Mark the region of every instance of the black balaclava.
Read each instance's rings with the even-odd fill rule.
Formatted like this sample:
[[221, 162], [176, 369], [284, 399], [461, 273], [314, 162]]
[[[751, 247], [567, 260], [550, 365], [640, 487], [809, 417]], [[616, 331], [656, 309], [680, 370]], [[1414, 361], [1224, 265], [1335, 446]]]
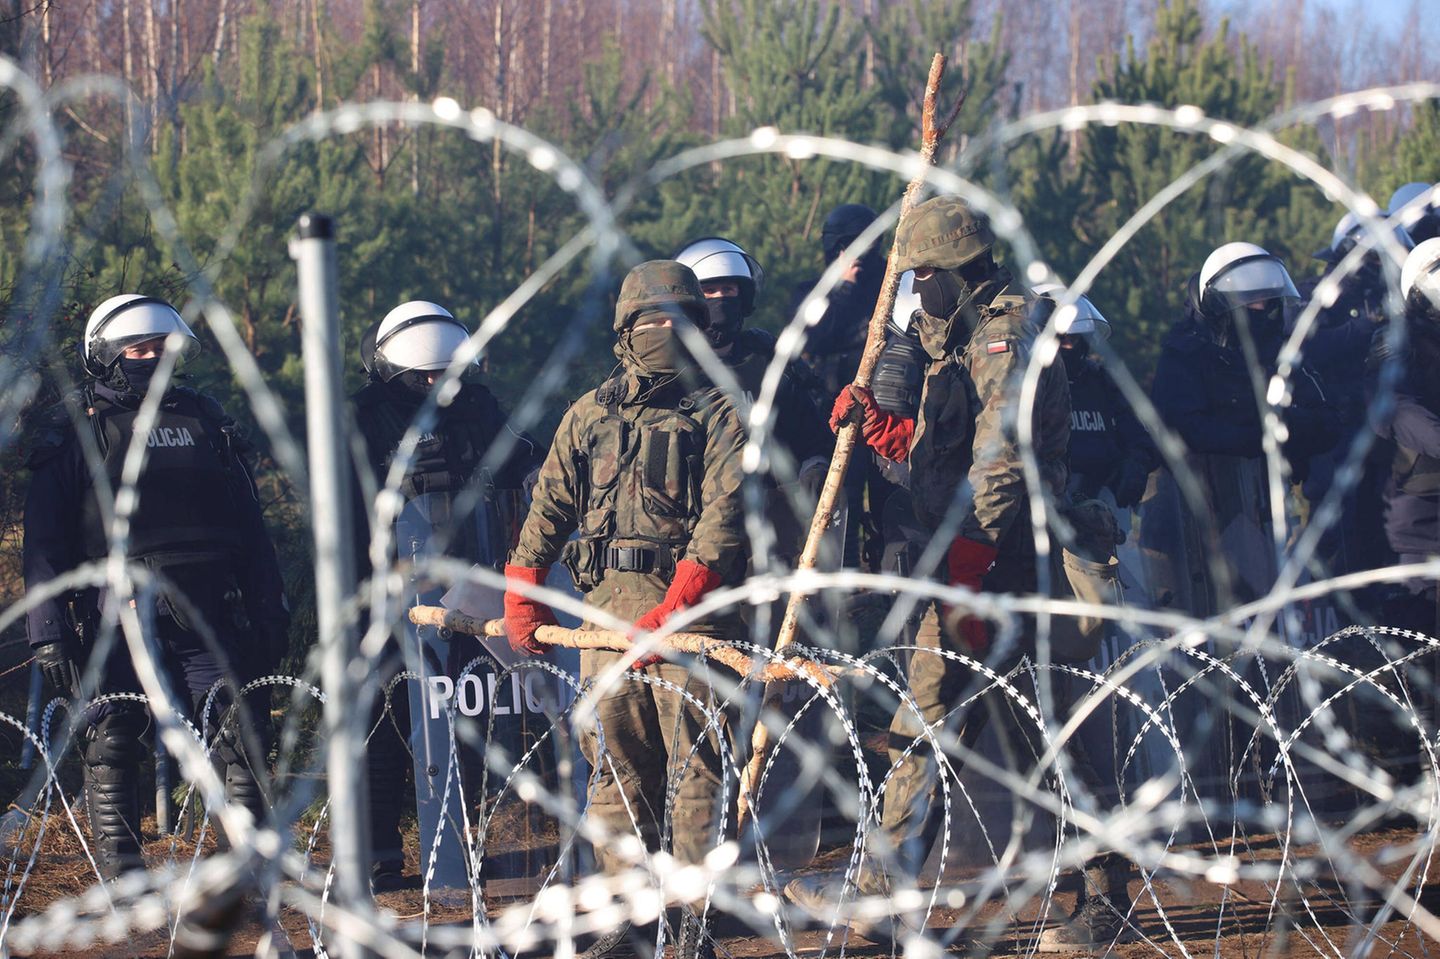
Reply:
[[1077, 334], [1074, 338], [1074, 345], [1069, 347], [1062, 347], [1059, 352], [1067, 371], [1068, 376], [1072, 379], [1084, 370], [1089, 354], [1089, 342], [1087, 336]]
[[386, 385], [395, 399], [402, 403], [416, 405], [425, 399], [433, 388], [433, 384], [429, 380], [429, 376], [438, 371], [408, 369], [400, 372], [387, 381]]
[[705, 303], [707, 318], [702, 330], [710, 344], [717, 349], [726, 347], [733, 343], [743, 326], [744, 318], [742, 298], [738, 296], [724, 296], [722, 297], [707, 297]]
[[678, 333], [674, 326], [649, 325], [627, 329], [620, 334], [615, 350], [618, 357], [627, 368], [638, 375], [647, 378], [660, 377], [677, 374], [685, 365], [684, 356]]
[[141, 398], [148, 392], [151, 381], [160, 363], [160, 356], [143, 359], [130, 359], [122, 356], [113, 363], [102, 382], [123, 397]]
[[988, 256], [981, 256], [955, 270], [935, 270], [924, 280], [917, 278], [913, 281], [913, 290], [920, 297], [922, 309], [914, 320], [921, 345], [933, 359], [942, 359], [966, 343], [972, 331], [974, 319], [972, 304], [994, 276], [995, 266]]

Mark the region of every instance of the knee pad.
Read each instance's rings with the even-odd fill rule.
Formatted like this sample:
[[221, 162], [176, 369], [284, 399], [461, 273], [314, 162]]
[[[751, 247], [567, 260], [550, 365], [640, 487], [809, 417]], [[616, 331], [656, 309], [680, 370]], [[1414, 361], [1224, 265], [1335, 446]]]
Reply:
[[149, 716], [143, 710], [126, 710], [108, 713], [88, 729], [86, 734], [83, 757], [87, 767], [106, 766], [129, 767], [138, 766], [149, 752], [144, 737], [149, 727]]

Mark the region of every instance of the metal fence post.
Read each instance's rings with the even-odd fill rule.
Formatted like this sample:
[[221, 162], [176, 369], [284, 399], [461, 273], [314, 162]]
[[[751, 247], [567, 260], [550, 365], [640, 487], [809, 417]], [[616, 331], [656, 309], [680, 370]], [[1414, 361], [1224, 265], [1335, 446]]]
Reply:
[[[363, 758], [363, 724], [352, 716], [358, 682], [346, 670], [357, 651], [355, 631], [344, 624], [343, 605], [356, 586], [350, 510], [351, 496], [344, 420], [334, 223], [330, 217], [315, 212], [301, 215], [289, 251], [297, 264], [304, 367], [311, 511], [315, 554], [316, 600], [322, 686], [327, 696], [322, 718], [326, 735], [330, 825], [337, 898], [344, 908], [365, 910], [369, 902], [368, 797]], [[359, 944], [335, 934], [332, 953], [349, 958], [368, 954]]]

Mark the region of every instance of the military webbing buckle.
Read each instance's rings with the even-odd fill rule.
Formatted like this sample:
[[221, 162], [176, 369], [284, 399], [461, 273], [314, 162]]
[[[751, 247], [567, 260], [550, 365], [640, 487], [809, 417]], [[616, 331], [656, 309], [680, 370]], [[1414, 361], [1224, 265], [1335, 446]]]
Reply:
[[606, 546], [604, 560], [606, 568], [623, 572], [651, 573], [657, 569], [658, 554], [656, 550], [640, 547]]

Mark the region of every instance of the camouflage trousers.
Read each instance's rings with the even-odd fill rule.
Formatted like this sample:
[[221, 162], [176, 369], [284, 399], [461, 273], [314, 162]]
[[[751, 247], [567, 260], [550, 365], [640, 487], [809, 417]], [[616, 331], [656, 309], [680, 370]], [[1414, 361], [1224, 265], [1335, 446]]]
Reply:
[[[670, 688], [627, 677], [607, 690], [596, 705], [596, 724], [582, 733], [582, 748], [596, 775], [588, 814], [602, 822], [612, 835], [610, 843], [596, 849], [597, 862], [608, 875], [625, 871], [631, 865], [615, 852], [615, 843], [625, 835], [637, 836], [650, 852], [666, 846], [681, 864], [697, 864], [724, 839], [722, 823], [733, 832], [734, 814], [727, 815], [727, 804], [736, 786], [733, 752], [725, 740], [730, 769], [721, 754], [721, 738], [731, 735], [724, 709], [708, 683], [683, 666], [664, 663], [645, 668], [644, 675], [680, 686], [705, 709]], [[613, 664], [622, 654], [604, 650], [581, 651], [581, 682], [588, 682]]]
[[[963, 699], [989, 681], [962, 664], [928, 652], [914, 652], [910, 659], [906, 681], [916, 709], [902, 703], [890, 725], [887, 754], [894, 769], [883, 796], [882, 825], [891, 848], [898, 854], [900, 867], [910, 877], [918, 876], [943, 824], [943, 810], [935, 808], [938, 771], [934, 746], [922, 737], [923, 725], [931, 727], [942, 747], [956, 738], [960, 747], [946, 750], [946, 762], [957, 769], [965, 752], [974, 749], [989, 722], [996, 722], [1008, 763], [1026, 758], [1033, 764], [1035, 753], [1027, 718], [1018, 713], [1018, 706], [1000, 689], [992, 689], [958, 714], [950, 715]], [[941, 624], [936, 606], [932, 603], [922, 618], [914, 644], [922, 650], [964, 651], [956, 640]], [[1019, 662], [1019, 654], [995, 668], [1002, 675]]]
[[[908, 663], [907, 682], [916, 710], [902, 704], [890, 724], [887, 753], [894, 770], [883, 797], [882, 825], [888, 845], [898, 857], [897, 864], [907, 877], [918, 877], [945, 821], [937, 796], [938, 762], [933, 745], [922, 737], [922, 722], [933, 729], [949, 769], [958, 772], [970, 751], [975, 749], [988, 725], [994, 723], [1000, 746], [999, 761], [1011, 771], [1028, 776], [1044, 749], [1036, 724], [1010, 692], [994, 686], [989, 678], [954, 660], [927, 652], [915, 652]], [[956, 638], [942, 626], [934, 603], [923, 615], [914, 644], [922, 650], [964, 651]], [[1105, 797], [1109, 795], [1094, 761], [1079, 738], [1072, 738], [1066, 746], [1072, 769], [1092, 795]], [[1052, 674], [1057, 712], [1067, 715], [1075, 692], [1062, 674]], [[1038, 699], [1030, 673], [1022, 672], [1008, 678], [1015, 690], [1033, 705]], [[1013, 671], [1027, 651], [1022, 647], [999, 662], [986, 662], [1001, 677]], [[956, 708], [982, 688], [986, 692], [962, 709]]]

